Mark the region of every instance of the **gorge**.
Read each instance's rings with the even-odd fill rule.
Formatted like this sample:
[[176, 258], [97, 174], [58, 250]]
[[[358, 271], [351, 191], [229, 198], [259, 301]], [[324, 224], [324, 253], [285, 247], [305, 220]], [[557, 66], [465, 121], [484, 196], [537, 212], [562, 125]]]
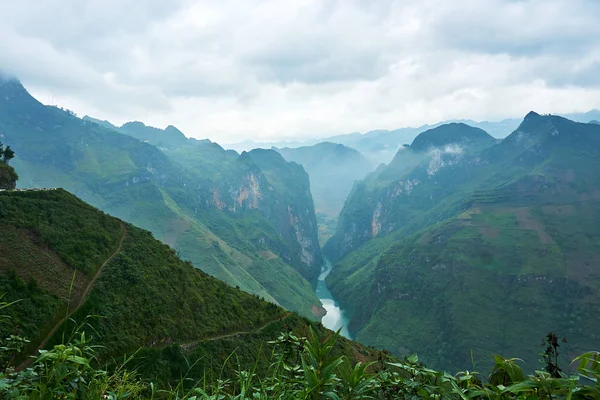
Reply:
[[316, 290], [316, 294], [327, 313], [322, 319], [322, 323], [325, 327], [334, 331], [341, 329], [340, 334], [349, 339], [353, 339], [348, 328], [350, 321], [349, 314], [349, 310], [345, 309], [334, 297], [328, 289], [326, 281], [327, 276], [331, 273], [333, 266], [329, 260], [325, 259], [322, 271], [318, 278]]

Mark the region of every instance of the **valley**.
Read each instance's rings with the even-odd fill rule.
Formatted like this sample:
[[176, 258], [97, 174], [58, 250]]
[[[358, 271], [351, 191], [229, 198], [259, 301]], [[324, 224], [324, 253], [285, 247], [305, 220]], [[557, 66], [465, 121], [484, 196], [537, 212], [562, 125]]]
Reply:
[[[14, 362], [23, 371], [34, 361], [26, 356], [59, 344], [70, 328], [96, 314], [103, 317], [83, 330], [107, 347], [96, 355], [102, 361], [138, 350], [145, 361], [135, 365], [145, 378], [166, 384], [175, 382], [190, 357], [206, 360], [190, 370], [198, 378], [206, 368], [214, 370], [235, 351], [246, 366], [255, 358], [265, 370], [270, 360], [253, 352], [281, 331], [304, 336], [315, 329], [327, 337], [340, 330], [337, 352], [353, 360], [372, 360], [385, 354], [407, 360], [416, 353], [426, 365], [449, 371], [465, 370], [475, 363], [485, 369], [493, 368], [492, 354], [521, 355], [524, 370], [533, 371], [538, 363], [536, 345], [550, 331], [569, 337], [560, 363], [598, 345], [598, 321], [590, 316], [600, 314], [600, 230], [600, 179], [595, 171], [600, 154], [600, 125], [530, 112], [507, 138], [497, 138], [480, 128], [456, 121], [421, 131], [385, 165], [345, 145], [327, 142], [295, 148], [254, 149], [239, 154], [207, 140], [190, 139], [172, 125], [160, 130], [135, 121], [118, 126], [86, 116], [82, 120], [64, 110], [42, 105], [15, 79], [0, 83], [0, 137], [17, 155], [3, 162], [0, 220], [3, 235], [0, 241], [0, 290], [9, 302], [18, 301], [8, 312], [12, 323], [0, 329], [5, 337], [15, 330], [30, 339]], [[378, 355], [365, 344], [387, 351]]]
[[[19, 174], [18, 188], [61, 187], [102, 210], [150, 231], [202, 270], [230, 284], [313, 319], [320, 306], [313, 289], [321, 268], [321, 254], [318, 242], [318, 229], [307, 175], [300, 166], [288, 163], [274, 150], [257, 150], [241, 154], [225, 151], [215, 143], [185, 138], [176, 128], [158, 130], [139, 123], [125, 124], [121, 129], [79, 118], [63, 110], [43, 105], [31, 96], [16, 79], [0, 80], [0, 134], [3, 141], [9, 143], [19, 154], [12, 163]], [[149, 142], [168, 147], [156, 147]]]
[[336, 232], [324, 248], [324, 253], [335, 265], [327, 280], [330, 292], [353, 308], [350, 328], [357, 340], [386, 348], [397, 354], [419, 353], [429, 365], [459, 370], [474, 364], [489, 365], [489, 354], [519, 354], [527, 368], [534, 369], [539, 360], [535, 345], [546, 331], [557, 331], [569, 338], [568, 352], [576, 353], [587, 347], [593, 347], [598, 339], [593, 332], [600, 301], [597, 240], [600, 234], [597, 223], [599, 216], [597, 163], [600, 146], [600, 131], [594, 124], [578, 123], [556, 116], [543, 116], [533, 112], [528, 114], [516, 130], [504, 140], [498, 142], [480, 130], [463, 125], [445, 125], [421, 134], [387, 166], [355, 186], [342, 211]]
[[327, 287], [326, 279], [332, 271], [333, 266], [326, 258], [324, 261], [324, 268], [318, 279], [316, 294], [323, 305], [326, 312], [322, 319], [322, 323], [325, 327], [334, 331], [341, 329], [341, 335], [349, 339], [353, 339], [348, 328], [350, 320], [348, 316], [349, 311], [341, 306], [335, 299]]
[[600, 400], [600, 0], [394, 1], [19, 0], [0, 5], [0, 400]]

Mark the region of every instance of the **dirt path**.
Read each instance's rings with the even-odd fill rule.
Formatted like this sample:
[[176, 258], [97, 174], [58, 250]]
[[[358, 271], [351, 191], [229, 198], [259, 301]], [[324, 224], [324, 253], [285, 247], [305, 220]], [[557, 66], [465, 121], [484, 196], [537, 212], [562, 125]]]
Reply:
[[[127, 235], [127, 229], [125, 224], [121, 221], [122, 234], [117, 248], [104, 262], [97, 271], [89, 283], [72, 310], [56, 324], [50, 332], [46, 336], [35, 350], [34, 355], [44, 348], [49, 340], [61, 326], [69, 318], [83, 306], [88, 295], [104, 268], [121, 250], [125, 239]], [[17, 371], [21, 371], [29, 366], [33, 360], [32, 358], [28, 358], [16, 368]]]
[[260, 332], [272, 324], [286, 320], [292, 313], [288, 312], [282, 317], [271, 321], [269, 321], [260, 327], [255, 330], [251, 331], [247, 331], [237, 332], [221, 335], [203, 339], [198, 340], [190, 343], [180, 344], [180, 346], [184, 352], [190, 351], [191, 350], [201, 343], [206, 342], [219, 340], [237, 336], [255, 334]]

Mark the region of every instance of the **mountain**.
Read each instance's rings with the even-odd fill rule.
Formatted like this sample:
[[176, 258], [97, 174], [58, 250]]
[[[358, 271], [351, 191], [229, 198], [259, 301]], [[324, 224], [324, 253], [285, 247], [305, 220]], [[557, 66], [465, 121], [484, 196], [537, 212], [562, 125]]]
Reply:
[[[600, 156], [600, 126], [578, 123], [556, 116], [544, 116], [531, 112], [510, 136], [498, 143], [479, 133], [484, 142], [477, 147], [460, 135], [476, 132], [463, 126], [452, 141], [435, 142], [444, 146], [431, 148], [433, 131], [422, 133], [409, 148], [401, 150], [390, 165], [379, 169], [354, 187], [342, 211], [336, 233], [325, 246], [324, 253], [336, 263], [327, 280], [330, 290], [352, 314], [350, 328], [357, 340], [386, 348], [399, 355], [417, 352], [427, 364], [455, 370], [472, 368], [472, 362], [484, 363], [488, 354], [519, 355], [529, 370], [537, 366], [536, 346], [549, 331], [556, 331], [569, 339], [562, 352], [569, 355], [599, 345], [600, 321], [595, 317], [600, 311], [600, 273], [597, 268], [600, 251], [600, 228], [596, 222], [600, 216], [600, 178], [597, 173]], [[423, 153], [416, 152], [414, 147], [431, 149]]]
[[320, 221], [319, 227], [322, 234], [320, 240], [323, 244], [330, 235], [329, 226], [335, 226], [335, 222], [355, 181], [362, 179], [373, 170], [373, 165], [359, 152], [344, 145], [327, 142], [314, 145], [295, 148], [273, 148], [278, 152], [288, 161], [297, 163], [303, 166], [310, 178], [310, 185], [316, 211]]
[[[263, 152], [253, 152], [242, 155], [226, 151], [212, 142], [186, 139], [176, 146], [161, 148], [116, 131], [88, 120], [83, 121], [67, 111], [42, 105], [29, 94], [17, 80], [8, 80], [0, 84], [0, 139], [15, 150], [17, 157], [12, 164], [20, 176], [19, 187], [62, 187], [100, 209], [152, 232], [156, 237], [177, 250], [182, 257], [204, 271], [228, 283], [312, 318], [320, 313], [320, 304], [311, 286], [320, 272], [321, 260], [317, 228], [307, 175], [300, 166], [287, 163], [280, 155], [271, 150], [268, 168], [260, 166], [266, 156]], [[174, 133], [174, 129], [158, 130], [133, 123], [134, 128], [160, 135]]]
[[[420, 229], [420, 221], [414, 217], [421, 218], [430, 214], [436, 202], [454, 188], [452, 181], [460, 179], [462, 175], [452, 177], [442, 185], [438, 184], [437, 175], [440, 170], [445, 171], [449, 166], [457, 168], [465, 157], [487, 146], [492, 146], [495, 142], [493, 138], [483, 131], [464, 124], [448, 124], [421, 133], [411, 145], [400, 150], [388, 166], [382, 166], [364, 180], [355, 185], [342, 210], [336, 232], [323, 249], [327, 256], [335, 262], [346, 256], [350, 252], [381, 233], [394, 231], [401, 227], [405, 229], [409, 226]], [[410, 214], [413, 208], [420, 210], [419, 214], [415, 215]], [[430, 221], [437, 221], [437, 216]]]
[[420, 134], [415, 138], [410, 147], [414, 152], [424, 152], [434, 148], [442, 148], [446, 146], [456, 145], [462, 147], [467, 147], [481, 144], [485, 146], [493, 143], [495, 139], [482, 129], [472, 127], [463, 123], [450, 123], [426, 131]]
[[[374, 164], [389, 163], [402, 146], [411, 142], [421, 133], [437, 127], [454, 123], [460, 123], [484, 130], [495, 138], [505, 138], [519, 126], [521, 120], [516, 118], [509, 118], [498, 121], [477, 121], [466, 119], [442, 121], [434, 124], [428, 124], [417, 127], [408, 127], [391, 130], [374, 130], [363, 133], [354, 133], [301, 140], [293, 140], [282, 142], [258, 142], [248, 141], [241, 143], [225, 145], [226, 147], [240, 151], [257, 148], [284, 147], [292, 148], [310, 146], [320, 143], [327, 142], [342, 144], [357, 150]], [[587, 123], [596, 120], [600, 120], [600, 110], [594, 109], [584, 113], [561, 114], [565, 117], [574, 121]]]
[[111, 130], [117, 131], [140, 140], [162, 148], [170, 148], [185, 144], [187, 140], [186, 136], [179, 130], [175, 127], [171, 125], [167, 126], [164, 130], [158, 128], [147, 126], [143, 123], [138, 121], [124, 123], [121, 127], [117, 127], [108, 121], [96, 119], [88, 116], [85, 116], [81, 119], [86, 122], [91, 122]]
[[[154, 239], [150, 233], [102, 213], [62, 189], [0, 192], [0, 290], [4, 301], [19, 301], [2, 311], [7, 316], [0, 325], [1, 337], [17, 334], [31, 341], [15, 365], [40, 348], [48, 348], [70, 336], [74, 321], [92, 337], [98, 364], [136, 353], [131, 366], [144, 377], [160, 382], [178, 383], [183, 374], [194, 381], [203, 377], [209, 371], [222, 371], [227, 358], [235, 351], [237, 359], [225, 372], [232, 375], [239, 366], [250, 369], [267, 361], [273, 346], [266, 342], [276, 338], [280, 332], [289, 330], [299, 335], [305, 334], [310, 322], [271, 303], [232, 287], [204, 273], [178, 258], [174, 250]], [[337, 350], [352, 357], [352, 351], [371, 352], [362, 346], [341, 339]], [[324, 333], [322, 327], [312, 324], [316, 330]]]
[[588, 123], [594, 120], [600, 120], [600, 110], [596, 109], [593, 109], [589, 111], [584, 113], [573, 113], [561, 115], [567, 118], [577, 122]]
[[[490, 122], [486, 121], [478, 122], [470, 120], [458, 120], [444, 121], [430, 125], [423, 125], [419, 127], [409, 127], [392, 130], [374, 130], [363, 133], [358, 132], [303, 140], [278, 142], [258, 142], [248, 141], [241, 143], [224, 145], [225, 147], [239, 151], [257, 148], [288, 148], [309, 147], [317, 144], [330, 142], [344, 145], [360, 152], [373, 164], [389, 163], [402, 146], [410, 143], [421, 133], [440, 126], [455, 123], [461, 123], [484, 130], [496, 138], [504, 138], [519, 125], [520, 119], [506, 119], [501, 121]], [[578, 116], [585, 118], [584, 114]]]
[[81, 119], [86, 122], [91, 122], [103, 127], [109, 129], [116, 131], [120, 130], [119, 129], [119, 128], [108, 121], [106, 120], [102, 120], [91, 117], [86, 115]]

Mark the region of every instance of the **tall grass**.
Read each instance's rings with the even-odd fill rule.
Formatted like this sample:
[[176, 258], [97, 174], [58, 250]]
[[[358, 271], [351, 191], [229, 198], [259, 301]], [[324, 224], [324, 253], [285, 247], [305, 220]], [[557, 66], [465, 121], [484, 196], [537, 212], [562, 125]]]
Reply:
[[[321, 338], [312, 329], [306, 338], [283, 332], [274, 342], [275, 348], [271, 355], [271, 364], [267, 371], [257, 371], [258, 364], [247, 366], [239, 364], [234, 378], [224, 378], [222, 371], [215, 376], [208, 373], [193, 383], [184, 375], [177, 386], [160, 388], [151, 382], [143, 380], [135, 371], [127, 368], [135, 355], [126, 358], [109, 368], [97, 368], [94, 349], [85, 333], [73, 335], [68, 343], [57, 345], [49, 351], [42, 350], [34, 359], [33, 366], [22, 371], [15, 371], [5, 354], [15, 350], [9, 344], [19, 342], [14, 338], [5, 340], [1, 349], [3, 363], [0, 378], [0, 397], [4, 399], [151, 399], [190, 400], [333, 399], [357, 400], [362, 399], [446, 399], [467, 400], [471, 399], [572, 400], [600, 399], [600, 352], [590, 352], [575, 358], [576, 374], [571, 376], [562, 374], [556, 378], [546, 371], [538, 371], [526, 377], [518, 364], [519, 359], [505, 359], [496, 355], [494, 369], [485, 380], [478, 373], [465, 371], [455, 375], [426, 368], [415, 355], [395, 362], [383, 356], [377, 362], [352, 364], [346, 357], [333, 357], [331, 352], [340, 332]], [[236, 358], [233, 352], [225, 363], [236, 363]]]

